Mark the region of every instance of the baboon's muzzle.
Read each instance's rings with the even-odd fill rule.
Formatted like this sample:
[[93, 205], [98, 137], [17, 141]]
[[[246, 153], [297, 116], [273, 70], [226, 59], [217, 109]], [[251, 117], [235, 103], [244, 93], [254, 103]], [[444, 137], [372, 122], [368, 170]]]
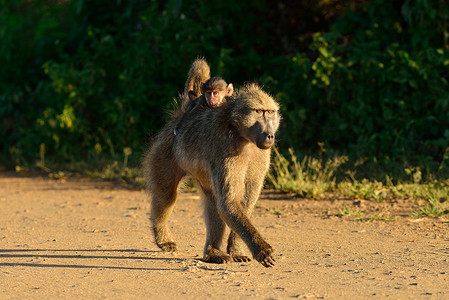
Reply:
[[279, 124], [278, 120], [276, 116], [267, 116], [266, 112], [264, 112], [264, 120], [261, 122], [257, 122], [254, 127], [257, 128], [258, 133], [256, 136], [256, 144], [258, 148], [263, 149], [267, 149], [273, 146], [275, 139], [275, 134]]
[[256, 144], [258, 148], [263, 149], [267, 149], [273, 146], [275, 138], [274, 133], [265, 132], [261, 134], [259, 139], [257, 139]]

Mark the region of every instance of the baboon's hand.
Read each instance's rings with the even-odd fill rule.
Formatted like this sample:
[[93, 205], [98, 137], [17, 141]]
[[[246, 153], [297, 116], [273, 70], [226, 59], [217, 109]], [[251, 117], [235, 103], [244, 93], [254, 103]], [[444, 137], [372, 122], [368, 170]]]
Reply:
[[264, 245], [262, 249], [261, 249], [256, 257], [256, 260], [266, 267], [270, 267], [274, 266], [275, 259], [274, 258], [272, 255], [273, 251], [273, 249], [269, 244], [265, 244], [267, 245]]

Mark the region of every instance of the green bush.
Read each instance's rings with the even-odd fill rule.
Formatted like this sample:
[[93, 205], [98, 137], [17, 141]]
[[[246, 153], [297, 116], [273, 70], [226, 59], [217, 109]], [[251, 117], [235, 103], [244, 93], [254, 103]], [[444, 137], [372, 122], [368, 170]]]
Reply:
[[[122, 156], [122, 149], [129, 147], [133, 149], [134, 161], [138, 161], [142, 150], [148, 143], [146, 136], [157, 131], [168, 117], [165, 111], [171, 107], [173, 100], [183, 87], [188, 68], [196, 56], [207, 56], [215, 74], [227, 77], [232, 71], [240, 75], [234, 77], [236, 81], [249, 79], [254, 64], [258, 64], [263, 59], [251, 48], [256, 39], [243, 39], [258, 19], [249, 20], [244, 14], [235, 15], [234, 22], [229, 21], [231, 12], [221, 1], [197, 3], [197, 1], [79, 1], [52, 3], [46, 1], [0, 2], [4, 10], [0, 20], [2, 44], [0, 51], [0, 63], [3, 68], [1, 73], [0, 116], [2, 123], [1, 134], [6, 137], [1, 150], [2, 163], [11, 166], [32, 163], [40, 156], [41, 144], [45, 146], [46, 156], [55, 162], [66, 164], [71, 161], [102, 156], [113, 158], [117, 155]], [[223, 67], [230, 61], [230, 50], [240, 37], [239, 46], [232, 49], [239, 53], [232, 68]], [[232, 6], [240, 11], [249, 11], [256, 3], [235, 2]], [[248, 65], [244, 68], [240, 67], [242, 60]], [[233, 31], [230, 36], [225, 28]], [[217, 16], [217, 11], [225, 13]]]
[[[421, 165], [421, 169], [430, 173], [448, 171], [444, 162], [449, 156], [449, 91], [447, 69], [449, 64], [448, 37], [449, 7], [442, 1], [391, 1], [383, 0], [361, 1], [319, 1], [312, 5], [305, 0], [282, 3], [259, 1], [194, 1], [190, 0], [152, 1], [83, 1], [16, 1], [0, 0], [0, 133], [2, 137], [0, 148], [1, 165], [11, 167], [18, 165], [33, 165], [45, 156], [46, 163], [65, 165], [78, 161], [124, 160], [124, 149], [132, 149], [129, 164], [138, 164], [143, 149], [149, 144], [147, 136], [157, 132], [165, 122], [173, 100], [182, 89], [189, 66], [195, 57], [206, 56], [214, 73], [237, 85], [256, 79], [281, 102], [283, 121], [279, 139], [281, 149], [292, 147], [310, 156], [323, 144], [330, 154], [348, 155], [352, 161], [385, 161], [414, 166]], [[342, 11], [335, 8], [337, 3], [352, 3], [353, 10]]]
[[372, 1], [370, 4], [337, 20], [328, 33], [316, 33], [309, 49], [316, 52], [316, 58], [312, 59], [302, 52], [291, 58], [291, 62], [278, 73], [272, 72], [269, 83], [278, 91], [277, 96], [282, 101], [286, 121], [284, 125], [288, 127], [288, 144], [307, 149], [313, 149], [319, 141], [324, 142], [327, 148], [356, 157], [368, 157], [384, 160], [395, 160], [412, 164], [424, 163], [431, 172], [440, 169], [449, 145], [449, 85], [448, 81], [449, 51], [448, 34], [449, 8], [441, 1], [436, 5], [430, 1], [406, 1], [400, 5], [393, 1]]

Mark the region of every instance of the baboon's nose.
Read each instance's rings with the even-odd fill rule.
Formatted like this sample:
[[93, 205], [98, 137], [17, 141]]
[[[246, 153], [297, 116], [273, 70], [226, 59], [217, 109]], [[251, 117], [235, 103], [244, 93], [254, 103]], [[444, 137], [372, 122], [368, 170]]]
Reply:
[[263, 139], [258, 147], [262, 149], [267, 149], [271, 147], [274, 143], [274, 134], [267, 134], [264, 139]]

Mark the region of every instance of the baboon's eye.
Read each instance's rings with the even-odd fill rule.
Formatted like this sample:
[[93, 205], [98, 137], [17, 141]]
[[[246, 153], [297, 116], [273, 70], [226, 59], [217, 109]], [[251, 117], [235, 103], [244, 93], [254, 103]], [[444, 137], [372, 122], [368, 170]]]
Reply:
[[267, 112], [268, 114], [272, 114], [276, 111], [272, 110], [268, 110]]
[[260, 109], [256, 109], [256, 111], [255, 109], [256, 113], [261, 114], [263, 111]]

